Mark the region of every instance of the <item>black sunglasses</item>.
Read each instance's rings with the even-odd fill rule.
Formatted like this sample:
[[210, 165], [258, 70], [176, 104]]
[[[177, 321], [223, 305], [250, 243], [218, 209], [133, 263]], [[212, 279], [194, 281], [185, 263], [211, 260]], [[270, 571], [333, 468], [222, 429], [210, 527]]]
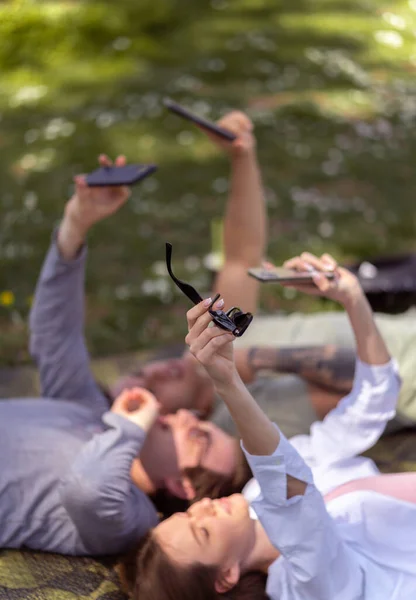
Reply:
[[[252, 313], [243, 313], [239, 308], [234, 307], [225, 312], [221, 310], [213, 310], [213, 306], [220, 296], [218, 293], [214, 298], [208, 310], [210, 314], [213, 318], [213, 322], [220, 328], [229, 331], [236, 337], [241, 337], [248, 327], [253, 319]], [[203, 300], [199, 293], [190, 285], [176, 278], [172, 271], [171, 265], [172, 251], [172, 245], [166, 242], [166, 262], [169, 275], [182, 292], [196, 305]]]

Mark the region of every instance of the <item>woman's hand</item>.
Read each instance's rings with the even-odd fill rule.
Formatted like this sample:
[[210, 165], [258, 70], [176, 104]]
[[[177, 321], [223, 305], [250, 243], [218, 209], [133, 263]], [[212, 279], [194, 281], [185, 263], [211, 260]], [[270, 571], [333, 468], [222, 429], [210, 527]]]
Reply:
[[[231, 382], [235, 379], [237, 372], [234, 361], [233, 344], [234, 337], [232, 334], [212, 325], [212, 318], [208, 311], [210, 305], [212, 301], [210, 298], [197, 305], [187, 312], [188, 334], [185, 339], [186, 344], [188, 345], [191, 353], [205, 368], [216, 385], [223, 385]], [[215, 309], [221, 309], [224, 303], [223, 300], [219, 300], [213, 307]]]
[[[346, 269], [339, 266], [333, 257], [328, 254], [324, 254], [319, 258], [307, 252], [300, 255], [289, 260], [284, 263], [284, 267], [295, 270], [299, 272], [307, 272], [311, 273], [314, 284], [307, 283], [285, 284], [285, 287], [290, 287], [307, 294], [312, 295], [325, 297], [338, 302], [345, 307], [350, 303], [363, 296], [363, 292], [359, 282], [355, 275]], [[334, 273], [334, 279], [328, 279], [324, 273]]]
[[161, 405], [152, 393], [143, 388], [133, 388], [129, 390], [125, 390], [117, 397], [112, 406], [111, 411], [129, 420], [139, 426], [146, 432], [148, 432], [159, 416]]

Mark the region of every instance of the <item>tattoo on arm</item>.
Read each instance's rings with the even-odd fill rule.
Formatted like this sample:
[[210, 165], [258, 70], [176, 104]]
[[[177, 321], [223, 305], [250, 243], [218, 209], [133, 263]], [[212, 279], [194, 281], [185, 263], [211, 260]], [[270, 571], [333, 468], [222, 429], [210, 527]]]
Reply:
[[353, 349], [329, 345], [322, 346], [296, 347], [271, 348], [267, 347], [251, 347], [248, 354], [249, 365], [254, 371], [271, 370], [276, 372], [296, 374], [308, 381], [329, 390], [343, 393], [347, 393], [351, 390], [354, 376], [356, 355]]

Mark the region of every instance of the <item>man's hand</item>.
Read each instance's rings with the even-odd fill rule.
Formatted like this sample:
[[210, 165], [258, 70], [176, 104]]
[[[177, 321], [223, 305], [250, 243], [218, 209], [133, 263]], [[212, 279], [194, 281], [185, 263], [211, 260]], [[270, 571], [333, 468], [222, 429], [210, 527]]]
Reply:
[[220, 148], [228, 153], [232, 158], [250, 154], [255, 150], [256, 142], [253, 133], [253, 124], [247, 115], [239, 111], [232, 111], [217, 122], [217, 125], [228, 130], [238, 137], [232, 142], [227, 141], [201, 128], [213, 142]]
[[[223, 385], [232, 382], [238, 374], [234, 363], [233, 348], [233, 344], [234, 336], [229, 332], [223, 330], [216, 326], [212, 326], [212, 318], [208, 311], [209, 306], [211, 299], [201, 302], [187, 312], [188, 334], [184, 340], [189, 347], [191, 354], [203, 365], [215, 384]], [[221, 309], [224, 301], [220, 300], [214, 305], [214, 309]]]
[[159, 416], [161, 405], [152, 393], [143, 388], [133, 388], [129, 390], [125, 390], [117, 397], [112, 406], [111, 411], [124, 417], [143, 429], [146, 432], [148, 432]]
[[[75, 184], [75, 193], [68, 203], [65, 210], [65, 217], [70, 218], [73, 224], [75, 224], [84, 235], [95, 223], [108, 217], [115, 213], [119, 208], [125, 204], [130, 195], [129, 187], [123, 186], [88, 187], [84, 176], [80, 175], [74, 178]], [[101, 166], [111, 166], [112, 162], [106, 156], [102, 155], [98, 158]], [[119, 156], [115, 162], [115, 166], [124, 166], [126, 162], [125, 156]]]
[[[130, 195], [129, 187], [124, 186], [88, 187], [84, 176], [80, 175], [74, 178], [75, 184], [75, 193], [66, 205], [64, 216], [58, 235], [58, 247], [63, 257], [68, 260], [73, 259], [84, 242], [88, 230], [97, 222], [115, 213], [126, 202]], [[112, 163], [108, 157], [101, 155], [98, 160], [101, 166], [111, 166]], [[116, 159], [115, 166], [124, 166], [126, 162], [125, 156], [120, 156]]]
[[[345, 307], [359, 298], [363, 298], [364, 294], [356, 276], [346, 269], [339, 266], [333, 257], [327, 254], [323, 255], [319, 258], [307, 252], [300, 255], [289, 260], [284, 263], [284, 267], [301, 272], [310, 272], [313, 278], [314, 284], [284, 284], [285, 286], [294, 288], [306, 294], [325, 297], [338, 302]], [[329, 279], [323, 274], [329, 272], [334, 274], [334, 279]]]

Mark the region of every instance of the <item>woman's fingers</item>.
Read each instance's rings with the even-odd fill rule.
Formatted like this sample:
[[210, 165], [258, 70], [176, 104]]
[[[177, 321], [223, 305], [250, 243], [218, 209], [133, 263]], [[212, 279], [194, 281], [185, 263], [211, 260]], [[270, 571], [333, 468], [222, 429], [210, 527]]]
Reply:
[[224, 334], [224, 330], [217, 327], [208, 327], [203, 330], [198, 336], [196, 336], [191, 340], [190, 347], [192, 354], [196, 355], [201, 349], [205, 347], [210, 340], [223, 334]]
[[312, 272], [312, 270], [321, 271], [327, 270], [328, 267], [325, 262], [324, 262], [313, 254], [305, 252], [300, 255], [301, 260], [305, 263], [305, 267], [308, 271]]
[[300, 257], [295, 257], [293, 258], [288, 260], [284, 262], [283, 266], [286, 268], [291, 269], [298, 271], [302, 271], [306, 270], [305, 267], [304, 263], [301, 259]]
[[326, 254], [319, 258], [308, 252], [303, 252], [300, 256], [292, 258], [284, 263], [284, 267], [303, 272], [324, 271], [322, 272], [333, 271], [337, 267], [337, 263], [330, 255]]
[[[232, 341], [235, 337], [230, 333], [216, 327], [211, 327], [206, 329], [196, 338], [191, 342], [190, 349], [191, 353], [201, 362], [201, 352], [204, 351], [205, 358], [210, 357], [215, 353], [217, 349], [227, 342]], [[224, 339], [223, 343], [218, 340]]]
[[[212, 317], [208, 310], [211, 303], [211, 299], [207, 299], [194, 307], [188, 311], [187, 316], [189, 332], [185, 339], [191, 353], [199, 360], [200, 352], [210, 345], [210, 357], [215, 351], [219, 342], [213, 341], [219, 338], [225, 336], [224, 344], [234, 339], [234, 337], [230, 332], [226, 332], [222, 329], [218, 327], [211, 327]], [[214, 305], [213, 309], [221, 309], [224, 304], [224, 300], [220, 299]]]
[[315, 284], [315, 285], [321, 293], [321, 294], [325, 294], [332, 288], [331, 284], [328, 279], [324, 274], [320, 273], [314, 273], [312, 277]]
[[321, 256], [321, 258], [322, 262], [331, 270], [335, 270], [338, 266], [338, 264], [336, 260], [330, 255], [326, 253]]
[[207, 313], [209, 305], [212, 303], [212, 298], [207, 298], [187, 311], [186, 315], [188, 327], [188, 331], [190, 331], [196, 322], [197, 319], [204, 314]]
[[[211, 315], [209, 314], [208, 310], [212, 302], [212, 298], [207, 298], [209, 299], [204, 300], [189, 310], [186, 315], [187, 317], [188, 331], [191, 332], [196, 323], [203, 315], [207, 315], [206, 322], [203, 319], [203, 323], [205, 323], [205, 328], [212, 319]], [[222, 309], [224, 305], [223, 299], [219, 299], [212, 308], [217, 309]]]
[[208, 342], [204, 347], [200, 349], [196, 355], [197, 360], [202, 364], [209, 364], [212, 357], [214, 355], [222, 348], [228, 344], [233, 342], [234, 336], [228, 332], [220, 330], [220, 334], [212, 338]]
[[212, 317], [208, 311], [206, 311], [199, 317], [197, 319], [192, 327], [189, 331], [185, 339], [185, 343], [189, 346], [192, 344], [193, 340], [197, 338], [204, 330], [206, 330], [212, 321]]

